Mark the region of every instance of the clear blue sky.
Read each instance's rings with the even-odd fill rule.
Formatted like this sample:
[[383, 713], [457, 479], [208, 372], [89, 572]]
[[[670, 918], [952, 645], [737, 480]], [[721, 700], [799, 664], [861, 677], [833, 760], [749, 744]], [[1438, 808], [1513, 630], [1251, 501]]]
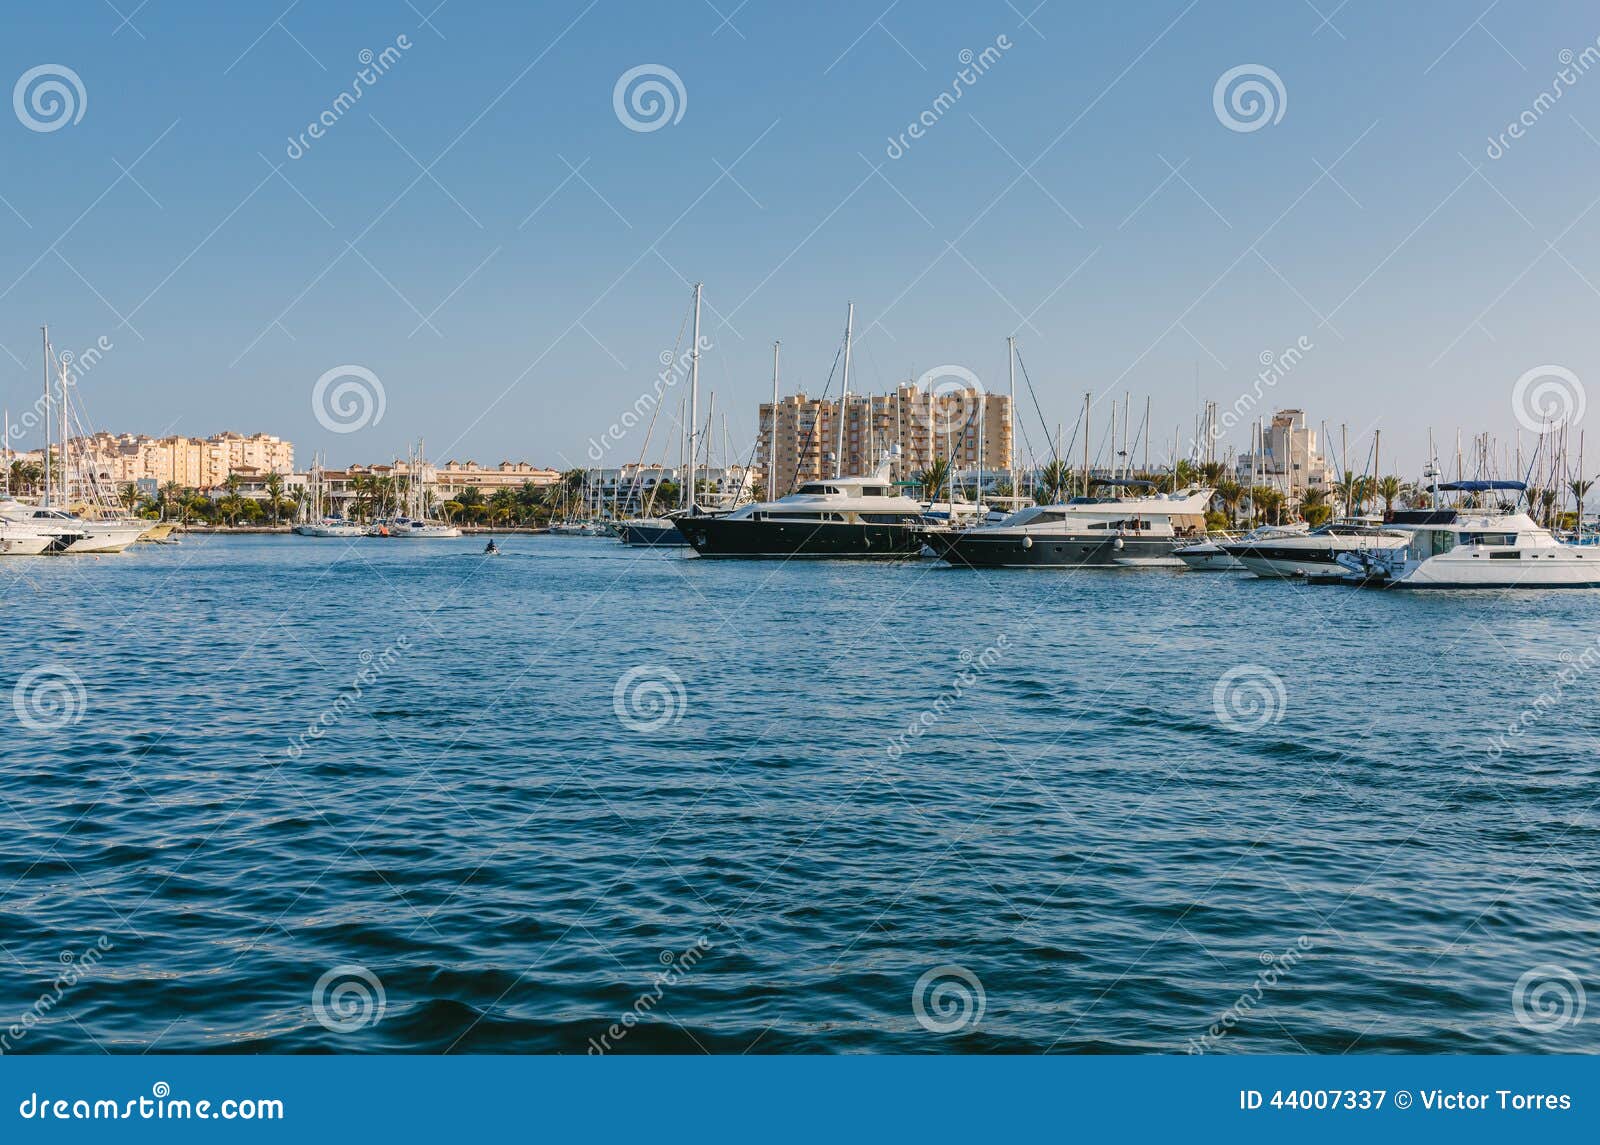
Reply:
[[[856, 387], [881, 389], [936, 365], [958, 363], [1003, 388], [1006, 335], [1015, 333], [1049, 421], [1072, 422], [1084, 391], [1153, 396], [1158, 441], [1192, 422], [1198, 396], [1229, 403], [1252, 383], [1260, 355], [1308, 338], [1314, 348], [1261, 406], [1294, 405], [1355, 435], [1377, 425], [1411, 472], [1422, 462], [1427, 430], [1513, 433], [1512, 384], [1529, 369], [1551, 363], [1599, 379], [1600, 210], [1600, 72], [1584, 74], [1498, 159], [1486, 146], [1555, 82], [1561, 49], [1579, 52], [1600, 33], [1594, 6], [1303, 0], [1072, 5], [1062, 0], [883, 4], [569, 1], [533, 4], [379, 0], [335, 4], [89, 0], [8, 10], [0, 71], [7, 87], [39, 64], [71, 67], [87, 92], [81, 120], [36, 132], [7, 111], [0, 132], [0, 387], [13, 410], [38, 392], [38, 323], [49, 320], [60, 347], [114, 344], [82, 389], [100, 427], [154, 433], [268, 430], [342, 461], [383, 460], [423, 433], [433, 456], [585, 465], [585, 445], [648, 387], [678, 332], [693, 279], [706, 281], [708, 354], [703, 377], [741, 444], [751, 440], [776, 338], [783, 339], [786, 388], [822, 389], [850, 298], [857, 303]], [[370, 368], [386, 390], [383, 421], [351, 434], [330, 434], [312, 414], [311, 389], [321, 374], [345, 363]], [[672, 68], [686, 92], [681, 119], [645, 133], [626, 129], [612, 106], [617, 79], [646, 63]], [[1212, 106], [1217, 78], [1241, 64], [1270, 67], [1287, 92], [1280, 119], [1248, 132], [1228, 130]], [[287, 147], [355, 78], [362, 49], [378, 52], [404, 34], [412, 47], [299, 159]], [[885, 147], [954, 83], [963, 49], [979, 53], [1003, 34], [1012, 46], [897, 160]], [[635, 433], [607, 461], [637, 456]]]

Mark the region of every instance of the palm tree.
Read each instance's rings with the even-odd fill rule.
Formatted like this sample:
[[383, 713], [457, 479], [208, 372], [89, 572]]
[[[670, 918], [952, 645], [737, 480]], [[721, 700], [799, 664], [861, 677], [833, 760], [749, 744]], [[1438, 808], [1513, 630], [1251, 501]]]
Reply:
[[1311, 487], [1306, 490], [1302, 497], [1300, 507], [1302, 515], [1308, 524], [1314, 528], [1324, 523], [1332, 514], [1332, 509], [1328, 504], [1329, 492], [1323, 487]]
[[1357, 515], [1357, 508], [1358, 496], [1362, 489], [1363, 479], [1350, 470], [1346, 470], [1337, 485], [1344, 504], [1344, 516], [1351, 517]]
[[935, 456], [926, 468], [915, 475], [915, 479], [922, 488], [925, 494], [930, 500], [934, 500], [948, 483], [951, 472], [949, 463], [943, 456]]
[[1576, 507], [1576, 524], [1581, 533], [1585, 495], [1593, 485], [1593, 480], [1578, 478], [1569, 482], [1569, 489], [1574, 498]]
[[1069, 466], [1062, 460], [1054, 460], [1042, 466], [1039, 472], [1039, 486], [1037, 492], [1037, 498], [1041, 504], [1053, 504], [1064, 500], [1069, 494], [1073, 481], [1073, 475]]
[[1389, 475], [1378, 480], [1375, 484], [1375, 492], [1384, 501], [1384, 513], [1386, 520], [1392, 513], [1395, 500], [1399, 497], [1402, 489], [1402, 483], [1399, 477], [1395, 475]]
[[1237, 525], [1237, 511], [1245, 495], [1245, 489], [1237, 482], [1223, 478], [1218, 481], [1215, 488], [1215, 497], [1222, 505], [1228, 517], [1230, 527]]
[[137, 485], [133, 483], [126, 483], [119, 487], [118, 491], [120, 500], [130, 513], [135, 513], [141, 498]]
[[283, 492], [283, 483], [281, 475], [275, 472], [270, 472], [267, 477], [264, 485], [266, 493], [271, 522], [275, 526], [279, 524], [280, 509]]

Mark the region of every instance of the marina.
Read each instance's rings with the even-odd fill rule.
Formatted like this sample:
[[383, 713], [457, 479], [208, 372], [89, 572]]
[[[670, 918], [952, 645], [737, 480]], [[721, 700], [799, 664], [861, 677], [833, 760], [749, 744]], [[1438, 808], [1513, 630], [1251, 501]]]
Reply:
[[1600, 1015], [1600, 451], [1591, 445], [1600, 285], [1600, 38], [1584, 5], [1324, 4], [695, 4], [198, 4], [192, 2], [24, 6], [8, 22], [0, 220], [0, 1120], [19, 1141], [108, 1130], [131, 1141], [252, 1133], [263, 1120], [310, 1139], [580, 1138], [621, 1107], [634, 1133], [698, 1141], [1034, 1142], [1082, 1132], [1115, 1140], [1592, 1139], [1600, 1121]]

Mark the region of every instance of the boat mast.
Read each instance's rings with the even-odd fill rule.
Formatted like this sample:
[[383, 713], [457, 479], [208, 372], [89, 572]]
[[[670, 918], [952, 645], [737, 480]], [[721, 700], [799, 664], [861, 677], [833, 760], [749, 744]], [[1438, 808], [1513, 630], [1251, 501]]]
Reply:
[[835, 478], [843, 477], [845, 438], [845, 425], [849, 396], [852, 333], [854, 304], [852, 300], [847, 307], [847, 322], [845, 334], [842, 389], [838, 436], [838, 451], [836, 455]]
[[686, 508], [692, 514], [695, 508], [696, 442], [695, 436], [698, 418], [698, 395], [700, 348], [700, 323], [702, 283], [695, 283], [693, 296], [694, 308], [692, 335], [690, 409], [688, 432], [688, 483]]
[[774, 500], [778, 495], [776, 491], [776, 435], [778, 424], [779, 386], [779, 365], [780, 341], [773, 342], [773, 356], [772, 403], [769, 427], [769, 459], [765, 496], [765, 500]]
[[[1083, 447], [1083, 482], [1082, 495], [1087, 499], [1089, 492], [1089, 468], [1090, 464], [1089, 443], [1089, 433], [1091, 405], [1091, 394], [1086, 391], [1084, 400], [1083, 431], [1084, 438]], [[1057, 460], [1062, 461], [1059, 449], [1059, 428], [1058, 437]]]
[[44, 455], [44, 479], [42, 504], [47, 507], [51, 504], [52, 470], [51, 453], [52, 419], [50, 368], [50, 346], [48, 336], [48, 325], [42, 326], [44, 394], [44, 419], [45, 432]]
[[[1008, 480], [1013, 498], [1018, 497], [1017, 466], [1017, 448], [1015, 428], [1016, 391], [1015, 382], [1015, 359], [1014, 336], [1007, 338], [1008, 348], [1008, 365], [1009, 383], [1008, 428], [1009, 447], [1007, 456]], [[1014, 500], [1010, 503], [1014, 506], [1018, 503]]]

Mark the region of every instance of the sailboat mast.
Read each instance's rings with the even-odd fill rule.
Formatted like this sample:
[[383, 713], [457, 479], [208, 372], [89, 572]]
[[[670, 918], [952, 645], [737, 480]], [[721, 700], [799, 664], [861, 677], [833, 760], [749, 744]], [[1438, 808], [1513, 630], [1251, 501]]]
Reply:
[[1013, 498], [1018, 496], [1017, 465], [1017, 444], [1015, 428], [1016, 391], [1015, 380], [1015, 357], [1014, 336], [1007, 338], [1008, 348], [1009, 400], [1008, 411], [1008, 430], [1009, 446], [1007, 458], [1008, 480]]
[[765, 496], [767, 500], [773, 500], [778, 496], [776, 489], [776, 436], [778, 424], [779, 394], [779, 367], [780, 341], [775, 340], [773, 346], [772, 406], [769, 427], [769, 460]]
[[[1083, 431], [1084, 438], [1083, 449], [1083, 482], [1082, 495], [1087, 498], [1089, 491], [1089, 468], [1090, 464], [1089, 443], [1089, 435], [1091, 404], [1091, 394], [1086, 391], [1084, 400]], [[1059, 442], [1060, 434], [1058, 428], [1058, 447], [1056, 453], [1058, 462], [1064, 462], [1060, 455]]]
[[695, 507], [696, 445], [695, 435], [697, 430], [700, 347], [700, 326], [702, 283], [696, 283], [694, 287], [694, 307], [692, 336], [690, 410], [688, 436], [687, 508], [692, 513]]
[[850, 301], [847, 307], [847, 322], [845, 334], [842, 390], [838, 436], [838, 450], [836, 456], [835, 477], [843, 477], [845, 438], [845, 425], [850, 389], [851, 344], [852, 340], [854, 303]]
[[43, 351], [43, 384], [45, 440], [44, 445], [44, 480], [42, 504], [48, 507], [51, 503], [52, 473], [51, 448], [52, 424], [53, 416], [51, 402], [50, 363], [50, 347], [48, 335], [48, 325], [41, 326]]

